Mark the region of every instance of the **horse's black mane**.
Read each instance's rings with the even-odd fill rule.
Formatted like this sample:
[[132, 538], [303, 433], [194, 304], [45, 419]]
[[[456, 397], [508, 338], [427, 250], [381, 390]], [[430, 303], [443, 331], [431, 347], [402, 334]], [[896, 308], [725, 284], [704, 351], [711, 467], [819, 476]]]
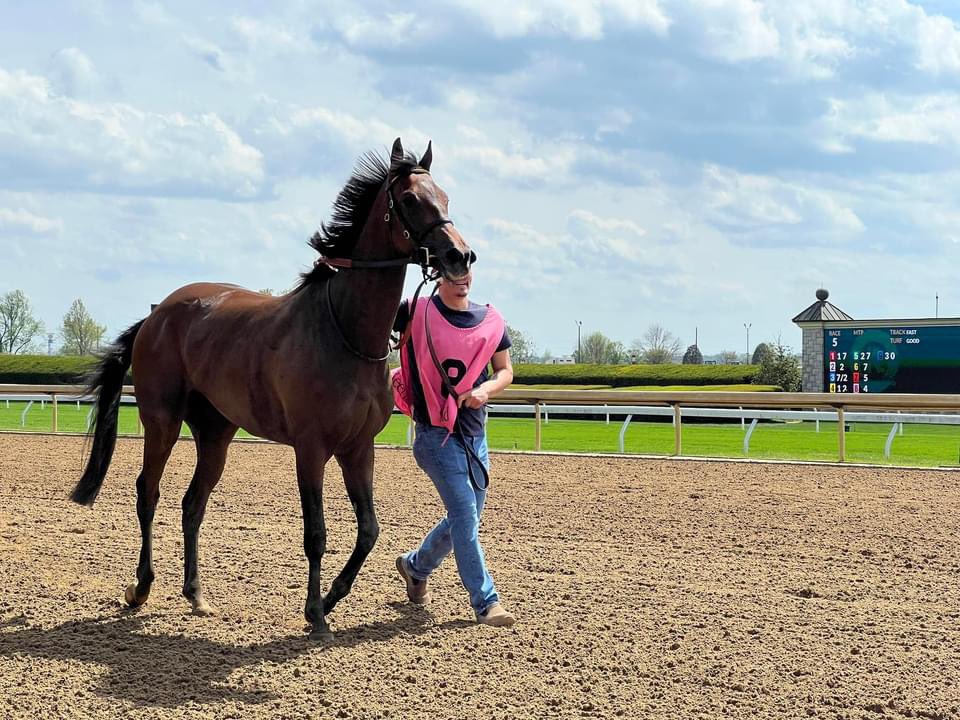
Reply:
[[[321, 224], [320, 229], [309, 239], [309, 245], [322, 255], [332, 257], [349, 257], [364, 227], [379, 193], [390, 172], [390, 162], [383, 154], [371, 150], [360, 157], [351, 176], [339, 193], [333, 205], [333, 212], [330, 220]], [[310, 271], [302, 274], [298, 290], [310, 284], [327, 279], [336, 272], [328, 266], [320, 262]], [[395, 169], [402, 174], [411, 170], [419, 164], [416, 156], [406, 150], [403, 159]]]

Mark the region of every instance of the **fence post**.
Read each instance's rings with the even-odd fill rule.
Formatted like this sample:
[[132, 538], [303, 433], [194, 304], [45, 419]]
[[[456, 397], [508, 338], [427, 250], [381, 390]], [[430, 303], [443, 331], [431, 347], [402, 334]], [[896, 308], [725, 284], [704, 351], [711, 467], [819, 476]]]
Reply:
[[837, 414], [839, 433], [839, 462], [845, 462], [845, 418], [844, 409], [841, 405], [836, 408]]
[[673, 405], [674, 415], [675, 443], [675, 455], [679, 457], [682, 453], [682, 432], [681, 409], [679, 403]]
[[535, 451], [541, 451], [541, 404], [537, 401], [535, 404]]
[[52, 394], [52, 432], [57, 433], [58, 431], [58, 402], [56, 394]]

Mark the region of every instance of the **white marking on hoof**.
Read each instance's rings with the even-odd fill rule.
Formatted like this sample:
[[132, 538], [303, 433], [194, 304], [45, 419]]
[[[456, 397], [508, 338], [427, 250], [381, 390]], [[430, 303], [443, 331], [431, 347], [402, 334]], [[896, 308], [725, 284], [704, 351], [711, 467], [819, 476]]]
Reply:
[[215, 609], [203, 599], [200, 599], [193, 603], [192, 614], [199, 617], [208, 617], [215, 614]]

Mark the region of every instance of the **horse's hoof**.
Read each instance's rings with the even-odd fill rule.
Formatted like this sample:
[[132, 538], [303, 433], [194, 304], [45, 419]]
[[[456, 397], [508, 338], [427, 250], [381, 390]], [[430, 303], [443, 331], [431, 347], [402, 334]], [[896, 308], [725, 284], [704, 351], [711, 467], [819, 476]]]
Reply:
[[201, 599], [193, 604], [191, 613], [195, 616], [202, 617], [208, 617], [215, 614], [215, 609], [208, 603], [204, 600]]
[[124, 596], [127, 605], [132, 608], [141, 607], [146, 600], [146, 596], [142, 599], [138, 598], [136, 590], [137, 590], [137, 583], [132, 583], [126, 587]]
[[322, 627], [313, 627], [310, 632], [309, 635], [312, 640], [323, 642], [331, 642], [335, 637], [327, 625]]

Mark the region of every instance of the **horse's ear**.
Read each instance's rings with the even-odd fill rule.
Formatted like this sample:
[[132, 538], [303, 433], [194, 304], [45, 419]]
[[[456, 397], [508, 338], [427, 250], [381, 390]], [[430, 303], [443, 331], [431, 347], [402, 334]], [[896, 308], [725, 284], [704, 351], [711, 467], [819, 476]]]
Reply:
[[428, 141], [428, 146], [424, 154], [420, 160], [419, 165], [429, 172], [432, 161], [432, 141]]
[[390, 169], [392, 173], [401, 166], [404, 158], [404, 152], [400, 137], [397, 137], [392, 148], [390, 162], [391, 160]]

